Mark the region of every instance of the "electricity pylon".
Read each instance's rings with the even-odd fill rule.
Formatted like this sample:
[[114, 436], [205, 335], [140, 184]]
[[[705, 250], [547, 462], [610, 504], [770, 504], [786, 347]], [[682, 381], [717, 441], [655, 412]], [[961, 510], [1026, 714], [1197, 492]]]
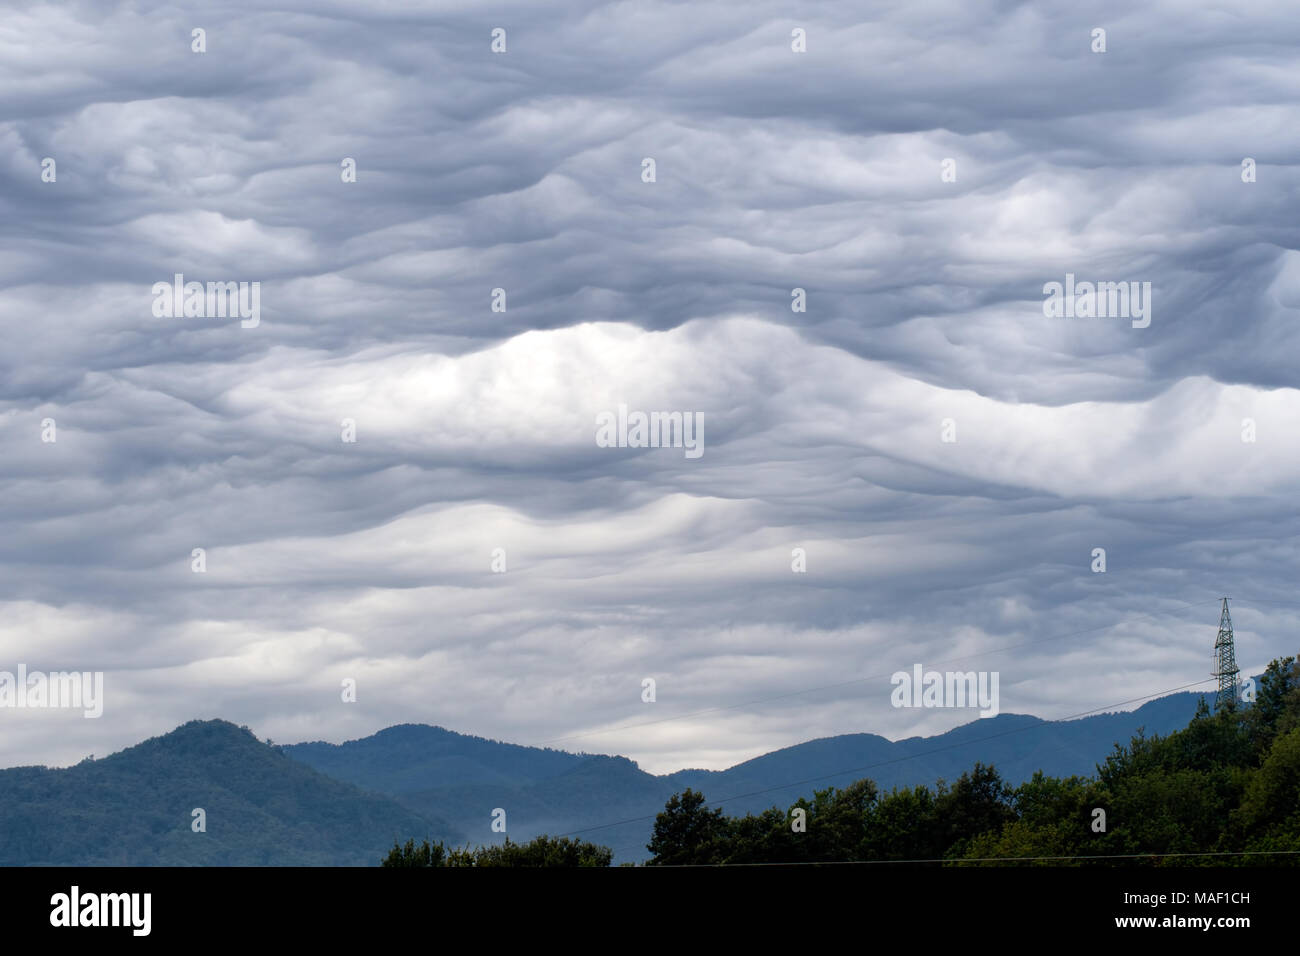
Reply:
[[1239, 671], [1235, 661], [1235, 654], [1233, 630], [1228, 607], [1228, 597], [1223, 597], [1221, 616], [1215, 647], [1216, 659], [1216, 668], [1214, 675], [1218, 680], [1218, 688], [1215, 707], [1216, 711], [1223, 709], [1230, 710], [1235, 709], [1239, 694]]

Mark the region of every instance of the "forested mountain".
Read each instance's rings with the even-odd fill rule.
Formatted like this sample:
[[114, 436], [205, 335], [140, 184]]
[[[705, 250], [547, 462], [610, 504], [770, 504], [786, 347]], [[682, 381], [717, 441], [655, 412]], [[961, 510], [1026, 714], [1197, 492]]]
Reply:
[[503, 837], [491, 830], [493, 809], [506, 809], [508, 834], [517, 842], [543, 834], [574, 834], [615, 849], [615, 862], [644, 859], [653, 821], [670, 796], [690, 786], [734, 814], [785, 804], [818, 788], [844, 786], [868, 775], [882, 788], [935, 783], [939, 778], [955, 779], [977, 761], [996, 765], [1008, 781], [1019, 784], [1040, 770], [1056, 775], [1091, 774], [1114, 746], [1144, 728], [1148, 734], [1165, 734], [1188, 724], [1202, 696], [1183, 692], [1155, 700], [1134, 711], [1099, 715], [1066, 722], [1047, 722], [1031, 716], [1005, 714], [973, 722], [936, 737], [891, 741], [873, 734], [853, 734], [815, 740], [778, 750], [722, 771], [687, 770], [660, 776], [645, 773], [627, 758], [577, 754], [497, 742], [424, 725], [400, 725], [339, 745], [318, 742], [284, 746], [285, 753], [339, 779], [390, 795], [418, 814], [442, 816], [474, 843], [498, 843]]
[[[386, 797], [334, 780], [256, 739], [250, 731], [222, 720], [194, 721], [105, 758], [62, 769], [23, 767], [0, 770], [0, 865], [375, 865], [398, 836], [457, 840], [461, 835], [439, 819], [418, 814]], [[204, 810], [206, 832], [195, 832], [195, 808]]]
[[[782, 814], [797, 798], [869, 777], [878, 793], [960, 779], [975, 763], [997, 766], [999, 786], [1022, 784], [1040, 770], [1050, 777], [1094, 774], [1120, 742], [1144, 728], [1147, 735], [1167, 734], [1188, 724], [1202, 697], [1177, 693], [1132, 711], [1058, 723], [1009, 714], [970, 723], [940, 736], [892, 741], [867, 733], [812, 740], [718, 771], [686, 770], [666, 775], [650, 775], [624, 757], [572, 753], [503, 743], [423, 725], [399, 725], [347, 744], [310, 743], [273, 747], [225, 720], [196, 721], [108, 757], [63, 769], [23, 767], [0, 770], [0, 865], [376, 865], [393, 846], [414, 838], [454, 846], [499, 844], [504, 837], [491, 829], [494, 810], [505, 810], [509, 838], [519, 845], [541, 834], [571, 835], [612, 849], [614, 862], [645, 859], [655, 820], [670, 799], [686, 790], [703, 791], [712, 807], [736, 818], [778, 806]], [[563, 858], [576, 850], [552, 843], [521, 850], [499, 859]], [[195, 808], [205, 811], [205, 833], [192, 830]]]

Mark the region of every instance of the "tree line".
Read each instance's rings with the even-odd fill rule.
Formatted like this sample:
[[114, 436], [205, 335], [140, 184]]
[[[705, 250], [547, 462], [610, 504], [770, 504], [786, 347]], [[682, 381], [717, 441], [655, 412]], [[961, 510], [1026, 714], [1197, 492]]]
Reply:
[[[891, 861], [914, 865], [1300, 865], [1300, 663], [1290, 657], [1269, 664], [1252, 703], [1211, 712], [1203, 697], [1189, 726], [1164, 737], [1137, 734], [1126, 746], [1118, 744], [1093, 776], [1052, 777], [1039, 772], [1020, 786], [1009, 786], [992, 766], [977, 763], [955, 782], [880, 791], [870, 779], [817, 791], [788, 807], [730, 817], [691, 788], [672, 797], [657, 816], [648, 848], [650, 866]], [[394, 846], [383, 866], [609, 866], [613, 851], [589, 842], [543, 836], [528, 843], [452, 851], [440, 844]]]

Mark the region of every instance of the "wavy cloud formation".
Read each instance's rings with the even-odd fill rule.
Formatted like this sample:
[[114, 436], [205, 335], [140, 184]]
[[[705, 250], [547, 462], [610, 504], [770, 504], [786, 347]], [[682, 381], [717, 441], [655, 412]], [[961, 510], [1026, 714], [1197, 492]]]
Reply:
[[[194, 14], [160, 4], [20, 5], [0, 28], [0, 552], [0, 668], [104, 670], [107, 700], [100, 720], [60, 711], [4, 711], [7, 764], [75, 762], [198, 717], [223, 716], [279, 740], [356, 737], [407, 720], [516, 741], [628, 754], [652, 771], [731, 764], [782, 745], [834, 733], [932, 734], [975, 717], [971, 711], [892, 709], [889, 673], [950, 660], [1001, 673], [1001, 709], [1058, 718], [1208, 677], [1219, 595], [1232, 594], [1243, 671], [1295, 650], [1300, 326], [1300, 138], [1294, 58], [1300, 27], [1287, 3], [1254, 2], [1247, 13], [1111, 3], [1082, 15], [1066, 3], [819, 4], [807, 18], [782, 3], [340, 3], [229, 3]], [[155, 317], [151, 287], [180, 273], [193, 282], [260, 282], [262, 320]], [[619, 406], [702, 415], [705, 450], [598, 447], [595, 417]], [[1081, 280], [1151, 282], [1152, 320], [1044, 317], [1044, 283]], [[490, 51], [492, 28], [507, 30], [507, 52]], [[1090, 51], [1096, 26], [1107, 29], [1107, 53]], [[807, 31], [807, 53], [791, 52], [792, 29]], [[643, 678], [657, 680], [656, 703], [641, 701]], [[191, 52], [192, 29], [206, 30], [206, 53]]]

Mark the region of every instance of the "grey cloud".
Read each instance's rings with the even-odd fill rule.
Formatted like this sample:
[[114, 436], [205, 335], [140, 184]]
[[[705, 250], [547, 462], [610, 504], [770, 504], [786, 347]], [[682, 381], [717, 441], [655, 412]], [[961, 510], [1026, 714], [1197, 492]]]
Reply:
[[[622, 751], [656, 769], [730, 763], [793, 741], [839, 732], [932, 733], [963, 717], [891, 710], [886, 679], [790, 697], [791, 692], [969, 653], [1003, 669], [1003, 708], [1059, 716], [1207, 676], [1218, 594], [1238, 596], [1242, 664], [1293, 652], [1295, 578], [1297, 197], [1294, 56], [1300, 27], [1281, 3], [1230, 19], [1180, 6], [970, 4], [822, 5], [805, 21], [781, 4], [332, 4], [222, 5], [194, 15], [165, 5], [20, 6], [0, 43], [0, 483], [0, 660], [108, 671], [104, 719], [15, 723], [10, 762], [78, 760], [199, 716], [224, 716], [277, 738], [354, 736], [415, 719], [525, 742], [600, 731], [580, 746]], [[1044, 319], [1041, 287], [1069, 271], [1084, 279], [1151, 281], [1156, 298], [1150, 329], [1111, 319]], [[703, 413], [706, 453], [595, 447], [594, 416], [618, 405]], [[192, 281], [261, 281], [263, 323], [153, 317], [150, 287], [179, 271]], [[360, 680], [357, 706], [338, 702], [343, 676]], [[509, 30], [509, 54], [489, 53], [491, 27]], [[640, 703], [641, 677], [660, 679], [659, 703]], [[1109, 53], [1089, 53], [1089, 30], [1107, 27]], [[189, 53], [191, 27], [207, 28], [209, 53]], [[791, 27], [809, 30], [809, 53], [790, 53]], [[1001, 648], [1078, 631], [1076, 638], [995, 654]], [[207, 575], [189, 572], [192, 548], [208, 549]], [[793, 547], [808, 550], [808, 574], [790, 573]], [[358, 183], [339, 181], [343, 156], [358, 160]], [[1107, 574], [1089, 572], [1092, 548], [1107, 548]], [[40, 182], [42, 157], [57, 158], [58, 183]], [[1259, 161], [1258, 183], [1240, 182], [1244, 156]], [[358, 443], [340, 442], [342, 418], [357, 419]], [[956, 158], [958, 182], [940, 182], [939, 162]], [[808, 312], [791, 312], [791, 288], [807, 289]], [[731, 708], [647, 727], [647, 718]], [[1257, 443], [1239, 440], [1244, 417], [1258, 421]], [[58, 442], [40, 442], [42, 419], [56, 419]], [[488, 570], [495, 547], [508, 553], [504, 576]], [[640, 181], [645, 156], [657, 159], [658, 182]], [[507, 289], [507, 312], [489, 311], [495, 287]], [[950, 416], [959, 441], [938, 440]]]

